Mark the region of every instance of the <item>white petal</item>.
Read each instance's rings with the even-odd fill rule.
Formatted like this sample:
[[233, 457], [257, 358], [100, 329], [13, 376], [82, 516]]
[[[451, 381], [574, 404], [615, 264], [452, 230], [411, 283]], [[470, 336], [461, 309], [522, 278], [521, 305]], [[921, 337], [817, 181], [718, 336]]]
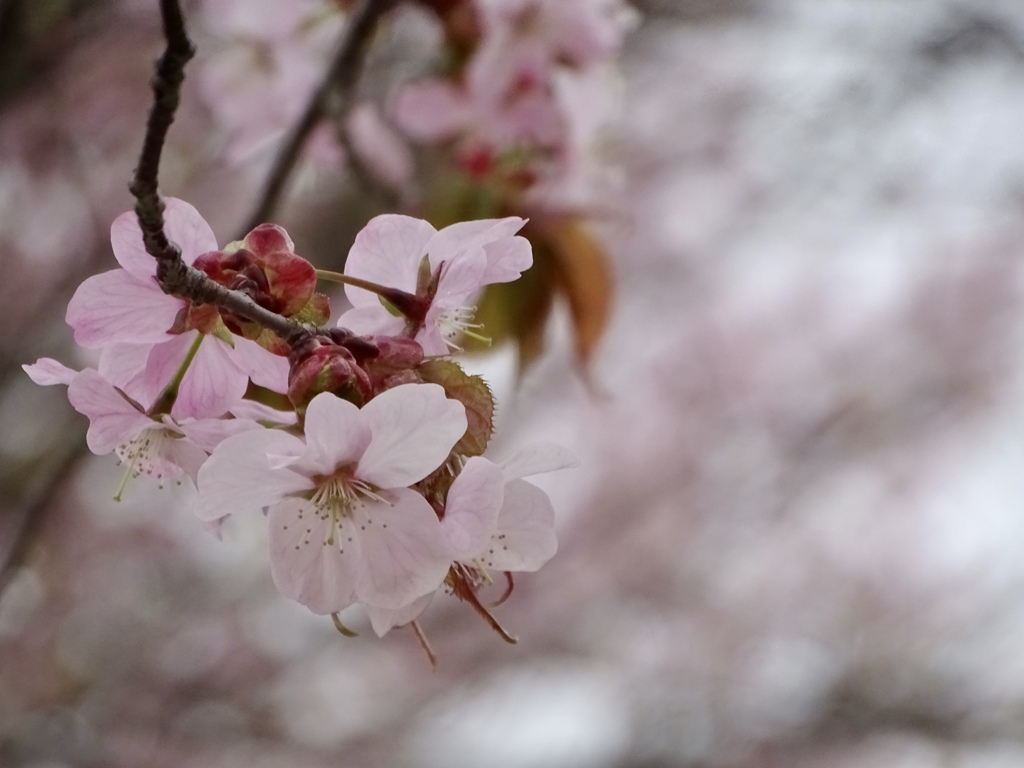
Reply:
[[[429, 223], [420, 219], [396, 214], [383, 214], [372, 219], [356, 237], [345, 264], [345, 274], [408, 292], [415, 292], [419, 264], [424, 254], [424, 248], [436, 231]], [[374, 293], [345, 285], [345, 293], [354, 306], [378, 304], [378, 297]]]
[[398, 335], [402, 333], [406, 323], [406, 319], [391, 314], [380, 302], [355, 307], [342, 314], [336, 326], [348, 329], [357, 335]]
[[287, 357], [270, 352], [251, 340], [236, 336], [233, 340], [234, 346], [230, 353], [233, 362], [257, 385], [279, 393], [287, 393], [289, 365]]
[[478, 556], [495, 532], [499, 513], [502, 503], [505, 481], [500, 467], [482, 457], [471, 457], [452, 484], [448, 493], [444, 516], [440, 522], [451, 547], [451, 560], [467, 562]]
[[501, 571], [535, 571], [547, 562], [557, 551], [557, 541], [554, 531], [554, 510], [546, 493], [539, 488], [523, 480], [514, 480], [506, 484], [503, 504], [497, 525], [497, 532], [493, 537], [482, 559], [488, 568]]
[[69, 385], [79, 372], [74, 370], [51, 358], [40, 358], [35, 364], [22, 365], [23, 369], [33, 382], [42, 386], [47, 386], [59, 384]]
[[522, 447], [498, 463], [502, 468], [507, 480], [511, 480], [577, 466], [579, 465], [579, 460], [571, 451], [557, 444], [547, 441], [540, 441]]
[[119, 269], [90, 277], [81, 284], [68, 304], [66, 320], [73, 329], [75, 341], [86, 348], [96, 348], [111, 343], [133, 343], [146, 344], [162, 342], [168, 338], [168, 332], [185, 302], [163, 293], [154, 281], [142, 281]]
[[92, 452], [101, 455], [111, 452], [120, 445], [128, 442], [156, 423], [133, 406], [104, 379], [95, 371], [86, 368], [69, 385], [68, 398], [74, 408], [91, 419], [87, 435], [87, 444]]
[[289, 498], [274, 504], [269, 511], [269, 547], [272, 575], [276, 586], [282, 594], [305, 605], [312, 611], [319, 614], [328, 614], [342, 610], [354, 601], [356, 551], [352, 545], [339, 546], [337, 541], [331, 542], [330, 521], [322, 518], [307, 500]]
[[451, 563], [445, 538], [436, 515], [428, 502], [416, 492], [408, 489], [397, 489], [386, 492], [388, 503], [365, 501], [355, 506], [350, 513], [355, 527], [352, 538], [358, 542], [360, 560], [358, 565], [356, 594], [361, 601], [383, 608], [399, 608], [438, 588], [442, 583]]
[[306, 441], [308, 449], [303, 464], [314, 468], [317, 473], [329, 474], [344, 464], [354, 464], [364, 452], [371, 439], [370, 428], [359, 409], [353, 404], [325, 391], [313, 398], [306, 411], [305, 422]]
[[372, 432], [372, 440], [359, 462], [357, 477], [381, 488], [394, 488], [407, 486], [422, 479], [445, 461], [451, 449], [467, 430], [465, 410], [461, 403], [447, 398], [443, 388], [434, 384], [405, 384], [386, 391], [374, 398], [362, 408], [362, 413]]
[[287, 469], [271, 469], [268, 454], [295, 454], [304, 450], [304, 445], [300, 439], [277, 430], [260, 429], [233, 436], [222, 441], [198, 473], [199, 502], [196, 506], [196, 513], [202, 520], [214, 520], [228, 514], [251, 513], [272, 505], [291, 494], [312, 489], [315, 485], [309, 478]]
[[382, 637], [392, 628], [405, 625], [417, 618], [426, 609], [435, 594], [431, 593], [418, 598], [408, 605], [393, 609], [386, 609], [373, 606], [368, 604], [364, 606], [373, 628], [378, 637]]

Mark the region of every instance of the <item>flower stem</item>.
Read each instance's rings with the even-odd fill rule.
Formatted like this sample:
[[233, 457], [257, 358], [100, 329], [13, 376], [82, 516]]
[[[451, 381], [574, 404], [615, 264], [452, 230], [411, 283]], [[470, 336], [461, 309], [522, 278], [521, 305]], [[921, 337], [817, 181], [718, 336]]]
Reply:
[[317, 279], [355, 287], [372, 292], [380, 296], [387, 296], [394, 293], [398, 290], [365, 280], [329, 270], [317, 269], [316, 272]]
[[195, 341], [190, 348], [174, 377], [150, 409], [147, 415], [152, 416], [170, 412], [177, 397], [180, 385], [190, 365], [194, 359], [206, 334], [199, 333]]

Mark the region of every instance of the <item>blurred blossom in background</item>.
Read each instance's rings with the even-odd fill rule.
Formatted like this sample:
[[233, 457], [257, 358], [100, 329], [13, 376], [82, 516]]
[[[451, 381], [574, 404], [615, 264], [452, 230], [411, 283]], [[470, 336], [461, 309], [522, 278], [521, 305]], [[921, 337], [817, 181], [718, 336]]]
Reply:
[[[1024, 759], [1024, 7], [1016, 0], [643, 0], [604, 87], [574, 97], [606, 118], [600, 129], [580, 124], [604, 170], [600, 200], [588, 200], [592, 235], [612, 264], [615, 308], [585, 377], [576, 366], [569, 310], [555, 306], [542, 354], [520, 380], [508, 344], [468, 361], [493, 383], [500, 402], [496, 449], [544, 437], [573, 448], [582, 467], [539, 478], [559, 513], [560, 554], [542, 571], [524, 576], [497, 616], [521, 641], [510, 647], [455, 601], [437, 601], [422, 620], [441, 661], [434, 672], [408, 630], [376, 642], [363, 615], [344, 616], [362, 636], [351, 640], [272, 588], [263, 520], [228, 520], [219, 540], [201, 528], [186, 490], [132, 484], [119, 504], [110, 500], [122, 474], [109, 458], [78, 459], [86, 425], [58, 390], [33, 387], [19, 366], [45, 354], [85, 365], [63, 320], [68, 297], [85, 276], [112, 267], [108, 224], [132, 204], [126, 188], [144, 130], [151, 62], [162, 46], [156, 0], [0, 1], [0, 495], [0, 624], [0, 767], [367, 766], [541, 768], [1020, 768]], [[193, 202], [226, 243], [252, 206], [281, 137], [302, 107], [345, 20], [340, 4], [260, 0], [257, 13], [279, 19], [269, 31], [222, 0], [186, 3], [199, 54], [191, 66], [161, 175], [162, 191]], [[332, 135], [316, 136], [279, 220], [317, 267], [339, 269], [356, 230], [394, 202], [364, 192]], [[396, 83], [424, 74], [442, 32], [421, 6], [399, 8], [376, 41], [360, 93], [383, 108], [362, 134], [392, 160], [392, 186], [409, 175], [385, 108]], [[245, 80], [261, 64], [267, 83]]]

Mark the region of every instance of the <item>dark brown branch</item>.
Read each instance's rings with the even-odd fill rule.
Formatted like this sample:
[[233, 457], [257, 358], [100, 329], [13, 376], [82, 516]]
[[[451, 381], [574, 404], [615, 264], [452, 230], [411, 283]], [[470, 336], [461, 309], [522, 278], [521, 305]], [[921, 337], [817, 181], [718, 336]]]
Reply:
[[167, 47], [157, 62], [152, 85], [155, 100], [149, 116], [141, 155], [129, 187], [137, 202], [135, 207], [147, 252], [157, 260], [157, 279], [164, 292], [199, 304], [210, 303], [226, 309], [273, 331], [290, 344], [307, 335], [313, 330], [261, 307], [244, 294], [230, 290], [216, 283], [203, 273], [185, 264], [178, 246], [167, 238], [164, 227], [164, 204], [158, 190], [159, 167], [167, 134], [179, 105], [185, 67], [196, 51], [185, 29], [184, 18], [178, 0], [161, 0], [160, 5]]
[[328, 69], [300, 119], [293, 128], [273, 164], [255, 208], [238, 237], [243, 237], [250, 230], [271, 218], [280, 201], [303, 148], [316, 125], [329, 111], [339, 122], [343, 122], [353, 102], [355, 89], [373, 33], [380, 19], [398, 0], [361, 0], [353, 11]]
[[143, 146], [129, 189], [137, 201], [135, 208], [143, 234], [145, 248], [158, 262], [158, 279], [163, 283], [161, 273], [180, 260], [180, 249], [169, 241], [164, 231], [164, 205], [158, 191], [158, 178], [160, 162], [165, 141], [179, 104], [185, 66], [194, 55], [195, 49], [187, 34], [180, 5], [176, 0], [161, 0], [160, 7], [167, 47], [156, 63], [156, 71], [151, 82], [154, 94], [154, 101], [147, 123]]

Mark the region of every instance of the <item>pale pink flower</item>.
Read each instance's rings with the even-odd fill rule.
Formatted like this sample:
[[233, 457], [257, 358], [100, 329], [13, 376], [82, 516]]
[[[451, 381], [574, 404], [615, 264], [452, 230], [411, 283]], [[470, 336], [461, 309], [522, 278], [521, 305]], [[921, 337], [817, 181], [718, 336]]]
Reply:
[[503, 69], [516, 75], [526, 72], [542, 74], [557, 63], [582, 69], [607, 60], [621, 47], [623, 36], [636, 22], [636, 12], [621, 0], [477, 0], [485, 32], [478, 56], [497, 60], [490, 68], [497, 72]]
[[305, 440], [279, 430], [264, 430], [228, 439], [219, 445], [200, 472], [197, 514], [206, 520], [269, 508], [271, 567], [276, 586], [285, 595], [322, 614], [337, 612], [357, 600], [391, 609], [401, 607], [438, 588], [451, 564], [445, 537], [434, 510], [420, 494], [407, 487], [439, 468], [468, 426], [463, 405], [446, 397], [443, 388], [432, 384], [407, 384], [383, 392], [361, 408], [325, 392], [311, 400], [305, 415]]
[[[202, 336], [195, 330], [174, 334], [169, 332], [189, 304], [185, 300], [164, 294], [155, 280], [156, 262], [145, 250], [136, 215], [130, 211], [116, 218], [111, 228], [112, 248], [121, 267], [89, 278], [81, 284], [70, 301], [66, 316], [78, 344], [88, 348], [103, 348], [99, 370], [115, 385], [122, 388], [131, 387], [146, 407], [163, 391], [198, 342], [198, 349], [182, 381], [171, 415], [200, 418], [221, 415], [242, 398], [250, 380], [278, 392], [287, 391], [287, 360], [265, 350], [248, 340], [235, 336], [231, 345], [213, 336]], [[204, 253], [218, 249], [214, 233], [195, 208], [183, 201], [168, 197], [165, 214], [165, 232], [181, 248], [183, 260], [189, 265]]]
[[[227, 142], [227, 158], [234, 163], [250, 162], [255, 156], [269, 156], [269, 152], [300, 116], [322, 77], [343, 16], [337, 3], [320, 0], [251, 0], [241, 3], [231, 0], [208, 0], [201, 5], [204, 18], [217, 41], [203, 66], [198, 71], [200, 92], [223, 131]], [[309, 150], [318, 161], [335, 165], [341, 156], [340, 148], [331, 131], [317, 131]]]
[[[498, 465], [482, 457], [470, 457], [450, 488], [441, 525], [447, 541], [450, 560], [462, 565], [465, 572], [475, 574], [481, 584], [490, 582], [489, 572], [533, 572], [543, 566], [557, 551], [557, 541], [554, 529], [554, 511], [546, 492], [521, 478], [575, 466], [579, 463], [570, 452], [552, 443], [539, 443], [524, 447]], [[427, 595], [395, 610], [368, 604], [366, 610], [375, 632], [381, 637], [392, 628], [412, 621], [429, 605], [432, 595]]]
[[93, 369], [75, 371], [50, 358], [42, 358], [34, 364], [22, 366], [33, 381], [41, 385], [68, 384], [68, 399], [76, 410], [89, 418], [90, 424], [87, 433], [87, 445], [94, 454], [103, 455], [113, 452], [126, 467], [131, 477], [146, 475], [161, 483], [184, 475], [194, 481], [200, 467], [219, 442], [233, 434], [261, 428], [255, 420], [242, 418], [220, 419], [174, 419], [169, 415], [149, 416], [139, 404]]
[[[374, 217], [357, 236], [346, 261], [345, 271], [348, 275], [413, 294], [416, 290], [421, 263], [426, 256], [433, 275], [440, 270], [436, 293], [432, 299], [423, 324], [414, 335], [426, 355], [445, 355], [453, 345], [452, 339], [463, 330], [472, 327], [472, 308], [464, 305], [486, 284], [515, 281], [532, 263], [532, 249], [527, 239], [514, 234], [526, 223], [522, 218], [512, 217], [456, 223], [439, 231], [423, 220], [395, 214]], [[405, 330], [406, 320], [389, 312], [374, 293], [348, 285], [344, 291], [354, 307], [341, 317], [338, 324], [360, 334], [399, 335]]]

